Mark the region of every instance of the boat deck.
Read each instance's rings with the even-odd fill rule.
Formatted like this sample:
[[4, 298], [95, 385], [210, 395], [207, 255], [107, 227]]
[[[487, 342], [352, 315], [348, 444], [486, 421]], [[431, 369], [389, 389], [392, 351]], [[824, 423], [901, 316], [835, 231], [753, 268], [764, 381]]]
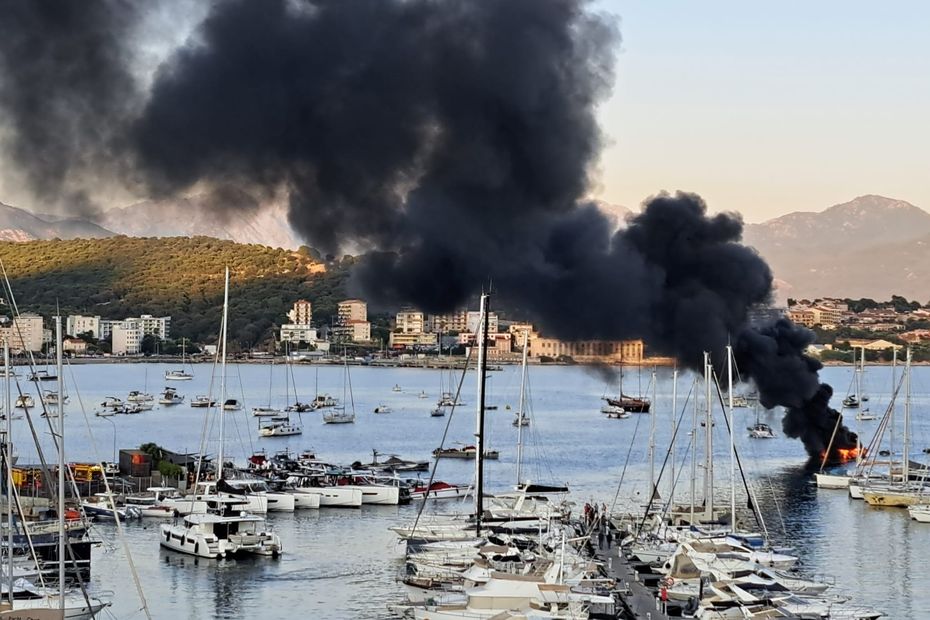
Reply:
[[598, 547], [598, 537], [595, 533], [591, 539], [597, 560], [602, 562], [608, 576], [616, 580], [620, 601], [626, 612], [623, 618], [658, 620], [666, 620], [670, 617], [658, 610], [655, 594], [640, 581], [636, 577], [634, 568], [626, 557], [620, 552], [620, 548], [615, 544], [609, 547]]

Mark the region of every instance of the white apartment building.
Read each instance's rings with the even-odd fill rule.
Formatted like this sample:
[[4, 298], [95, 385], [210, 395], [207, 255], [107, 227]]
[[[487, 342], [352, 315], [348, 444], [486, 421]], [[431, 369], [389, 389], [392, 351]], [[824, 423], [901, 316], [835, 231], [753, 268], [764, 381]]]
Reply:
[[316, 343], [317, 339], [317, 330], [308, 324], [285, 324], [280, 326], [280, 334], [279, 341], [283, 342], [298, 343], [302, 341], [306, 343]]
[[144, 336], [142, 330], [138, 327], [133, 325], [129, 319], [127, 321], [113, 325], [111, 330], [112, 340], [112, 346], [111, 350], [113, 355], [134, 355], [140, 353], [142, 340]]
[[74, 336], [90, 332], [96, 340], [101, 338], [101, 316], [69, 315], [66, 320], [66, 334]]
[[45, 338], [44, 322], [42, 316], [32, 313], [24, 313], [10, 321], [6, 326], [0, 328], [0, 339], [5, 339], [9, 342], [11, 351], [15, 352], [30, 351], [41, 351]]
[[456, 332], [457, 333], [468, 331], [468, 312], [464, 310], [441, 315], [430, 315], [428, 323], [429, 331], [437, 333], [441, 332], [446, 333]]
[[131, 325], [140, 329], [143, 335], [151, 335], [161, 339], [167, 339], [170, 335], [170, 330], [171, 316], [155, 317], [151, 315], [144, 314], [136, 318], [128, 318], [124, 320]]
[[[479, 327], [480, 315], [480, 311], [467, 311], [466, 329], [465, 331], [472, 333], [477, 333]], [[488, 332], [491, 334], [498, 332], [499, 323], [497, 314], [491, 311], [488, 315]]]
[[292, 308], [287, 314], [291, 324], [298, 325], [310, 325], [312, 322], [312, 303], [306, 300], [299, 300], [294, 303]]

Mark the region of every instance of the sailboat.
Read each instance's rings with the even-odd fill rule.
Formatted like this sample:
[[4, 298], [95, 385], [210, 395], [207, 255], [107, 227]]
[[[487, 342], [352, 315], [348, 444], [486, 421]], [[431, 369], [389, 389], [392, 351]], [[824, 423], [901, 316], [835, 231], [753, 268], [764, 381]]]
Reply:
[[193, 374], [184, 369], [184, 365], [186, 358], [186, 338], [182, 338], [182, 368], [168, 371], [165, 372], [165, 379], [178, 381], [183, 380], [190, 380], [193, 378]]
[[[346, 424], [355, 422], [354, 398], [352, 392], [351, 381], [345, 350], [343, 356], [344, 362], [343, 405], [330, 407], [323, 414], [323, 424]], [[347, 411], [345, 406], [347, 391], [350, 401], [351, 411]]]
[[[8, 515], [6, 547], [2, 563], [6, 566], [9, 582], [3, 584], [4, 600], [0, 605], [0, 618], [49, 618], [75, 620], [91, 620], [110, 604], [90, 595], [83, 587], [80, 592], [66, 590], [68, 561], [58, 561], [58, 587], [55, 591], [45, 588], [39, 588], [22, 579], [13, 581], [14, 566], [13, 557], [15, 547], [13, 514], [18, 511], [13, 493], [8, 488], [6, 511]], [[67, 558], [66, 548], [73, 543], [69, 540], [65, 520], [65, 497], [64, 416], [55, 416], [59, 418], [57, 447], [58, 451], [57, 508], [57, 558]], [[3, 447], [4, 455], [3, 462], [9, 466], [15, 462], [11, 439], [12, 435], [11, 421], [8, 417]], [[61, 354], [61, 318], [56, 316], [57, 358], [58, 377], [61, 376], [62, 359]], [[9, 409], [11, 398], [9, 377], [6, 378], [5, 409]], [[4, 355], [7, 367], [9, 367], [9, 347], [4, 343]], [[4, 476], [5, 480], [12, 481], [12, 475], [8, 470]], [[24, 517], [20, 514], [20, 527], [25, 528]], [[72, 560], [72, 566], [77, 564], [78, 560]], [[57, 388], [62, 392], [61, 381]]]
[[[259, 495], [252, 498], [248, 494], [216, 493], [221, 485], [231, 486], [225, 479], [225, 417], [221, 406], [217, 412], [219, 419], [219, 451], [217, 459], [217, 483], [198, 483], [198, 489], [202, 494], [190, 497], [191, 501], [206, 501], [211, 508], [208, 512], [188, 514], [175, 523], [160, 525], [160, 545], [168, 549], [199, 557], [212, 558], [224, 558], [243, 554], [277, 556], [283, 551], [280, 538], [274, 533], [265, 529], [265, 520], [260, 516], [247, 514], [253, 500], [263, 501], [267, 511], [267, 499]], [[228, 266], [225, 273], [223, 316], [221, 327], [222, 361], [220, 402], [226, 402], [226, 354], [229, 296], [229, 271]]]
[[[527, 366], [528, 356], [528, 332], [524, 331], [524, 337], [522, 353], [521, 374], [521, 384], [518, 410], [515, 414], [512, 424], [517, 427], [529, 426], [529, 417], [526, 413], [525, 407], [526, 401]], [[518, 453], [522, 451], [522, 430], [518, 430]], [[518, 471], [520, 455], [518, 454]], [[518, 484], [519, 482], [519, 474], [518, 476]]]
[[641, 396], [635, 397], [627, 395], [623, 392], [623, 370], [621, 365], [619, 376], [619, 394], [616, 398], [606, 397], [603, 398], [609, 406], [615, 407], [621, 409], [629, 413], [649, 413], [651, 404], [648, 398]]
[[857, 393], [859, 396], [859, 410], [855, 417], [857, 421], [870, 421], [878, 419], [874, 414], [870, 413], [869, 407], [865, 404], [870, 399], [863, 392], [863, 384], [865, 369], [865, 350], [863, 347], [860, 359], [859, 368], [857, 374]]
[[767, 424], [760, 422], [759, 411], [759, 405], [757, 402], [754, 407], [755, 413], [755, 425], [746, 428], [749, 432], [749, 437], [755, 439], [762, 439], [775, 438], [776, 436], [772, 428]]

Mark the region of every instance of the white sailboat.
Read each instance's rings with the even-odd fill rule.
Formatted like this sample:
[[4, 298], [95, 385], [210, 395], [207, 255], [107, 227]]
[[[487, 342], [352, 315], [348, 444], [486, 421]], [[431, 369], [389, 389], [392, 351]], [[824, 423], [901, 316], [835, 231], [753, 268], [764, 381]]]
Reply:
[[165, 372], [165, 379], [173, 381], [182, 381], [191, 380], [193, 377], [193, 373], [188, 371], [183, 367], [186, 359], [186, 338], [182, 338], [182, 368], [171, 370]]
[[[224, 558], [241, 554], [269, 555], [276, 558], [282, 551], [281, 541], [276, 534], [265, 529], [265, 520], [259, 516], [246, 514], [242, 509], [250, 510], [257, 507], [262, 513], [268, 509], [268, 498], [261, 493], [250, 493], [251, 489], [247, 487], [235, 487], [243, 493], [217, 493], [219, 486], [225, 482], [225, 417], [222, 406], [218, 411], [219, 421], [219, 450], [217, 460], [217, 483], [199, 483], [189, 501], [204, 501], [212, 508], [212, 512], [188, 514], [178, 522], [162, 525], [160, 529], [160, 545], [172, 550], [200, 557], [215, 558]], [[220, 402], [226, 402], [226, 355], [229, 297], [229, 268], [225, 270], [224, 300], [221, 330], [222, 360]], [[291, 511], [294, 506], [293, 497], [289, 496]]]
[[[355, 422], [355, 417], [354, 398], [352, 390], [350, 373], [346, 355], [344, 350], [344, 373], [342, 405], [330, 407], [323, 414], [323, 424], [347, 424]], [[347, 411], [345, 404], [347, 393], [351, 409]]]

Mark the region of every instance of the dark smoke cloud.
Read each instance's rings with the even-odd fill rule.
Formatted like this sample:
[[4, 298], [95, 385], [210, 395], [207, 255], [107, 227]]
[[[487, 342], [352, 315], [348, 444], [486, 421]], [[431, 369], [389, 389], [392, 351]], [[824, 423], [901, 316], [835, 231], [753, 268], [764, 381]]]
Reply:
[[[429, 313], [455, 309], [490, 282], [512, 306], [528, 309], [548, 334], [567, 339], [644, 338], [654, 351], [676, 356], [685, 366], [700, 370], [704, 350], [720, 365], [727, 342], [734, 342], [741, 371], [756, 382], [764, 405], [789, 407], [785, 432], [802, 439], [811, 455], [824, 448], [824, 430], [837, 420], [827, 405], [830, 390], [816, 379], [819, 366], [804, 354], [810, 333], [784, 321], [757, 331], [747, 327], [748, 309], [770, 301], [773, 274], [756, 252], [740, 244], [743, 223], [737, 214], [710, 215], [697, 194], [659, 194], [620, 232], [595, 205], [584, 202], [592, 169], [603, 143], [594, 112], [611, 87], [618, 33], [613, 21], [590, 11], [585, 0], [228, 0], [214, 4], [191, 40], [159, 68], [144, 105], [128, 123], [123, 122], [135, 88], [125, 67], [126, 36], [137, 17], [135, 5], [102, 1], [76, 4], [14, 1], [15, 18], [2, 27], [2, 107], [12, 115], [14, 154], [39, 188], [52, 194], [65, 188], [72, 170], [85, 168], [117, 144], [134, 167], [134, 177], [153, 193], [170, 195], [198, 188], [246, 187], [268, 196], [287, 194], [291, 224], [310, 242], [331, 253], [348, 243], [369, 250], [355, 280], [374, 303], [412, 302]], [[219, 214], [249, 203], [221, 191], [213, 207]]]
[[101, 168], [114, 169], [120, 158], [113, 141], [137, 95], [136, 85], [127, 67], [129, 58], [129, 35], [138, 16], [135, 2], [116, 0], [90, 0], [78, 2], [61, 2], [54, 0], [3, 0], [0, 4], [0, 122], [9, 136], [6, 146], [9, 157], [14, 161], [36, 196], [48, 206], [60, 206], [83, 216], [95, 209], [85, 189], [88, 178], [101, 174]]

